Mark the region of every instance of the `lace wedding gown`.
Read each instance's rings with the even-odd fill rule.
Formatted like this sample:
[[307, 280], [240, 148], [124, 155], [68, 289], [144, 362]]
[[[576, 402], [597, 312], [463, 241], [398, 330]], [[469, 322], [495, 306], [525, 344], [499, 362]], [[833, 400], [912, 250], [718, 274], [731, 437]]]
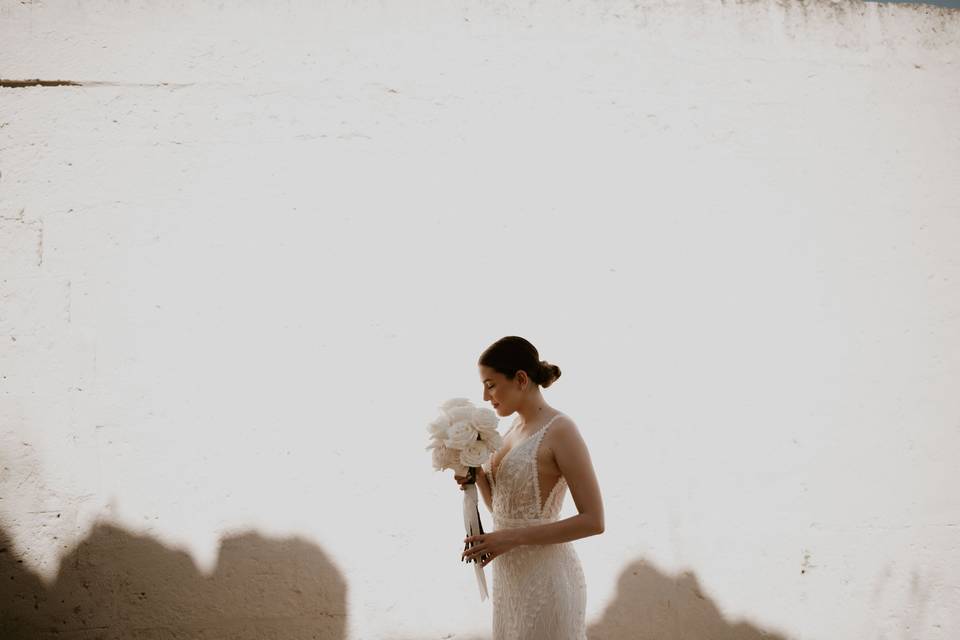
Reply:
[[[539, 545], [524, 545], [516, 547], [492, 560], [493, 640], [587, 640], [585, 622], [586, 600], [586, 582], [579, 558], [570, 542]], [[491, 461], [483, 465], [491, 489], [495, 530], [531, 526], [557, 521], [566, 491], [566, 481], [562, 476], [545, 499], [541, 502], [537, 453], [542, 438], [559, 413], [536, 432], [514, 446], [499, 462], [494, 476], [491, 472]]]

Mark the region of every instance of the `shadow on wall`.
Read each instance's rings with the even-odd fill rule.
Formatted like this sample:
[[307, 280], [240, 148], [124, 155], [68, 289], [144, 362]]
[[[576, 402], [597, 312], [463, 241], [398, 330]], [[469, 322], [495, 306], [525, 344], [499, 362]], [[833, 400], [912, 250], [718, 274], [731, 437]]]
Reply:
[[316, 545], [299, 538], [269, 539], [250, 533], [223, 539], [213, 575], [202, 576], [187, 553], [169, 549], [152, 538], [134, 535], [113, 526], [101, 524], [62, 561], [54, 584], [48, 588], [13, 555], [8, 535], [0, 528], [0, 637], [4, 640], [43, 640], [52, 638], [78, 640], [193, 640], [221, 638], [235, 640], [344, 640], [347, 630], [347, 586], [338, 569]]
[[[665, 575], [642, 560], [637, 560], [627, 565], [618, 579], [617, 594], [595, 623], [588, 624], [587, 637], [591, 640], [786, 640], [787, 636], [763, 629], [744, 622], [733, 622], [726, 620], [720, 611], [702, 592], [694, 575], [687, 571], [676, 578]], [[447, 637], [463, 640], [485, 640], [485, 637], [454, 634]], [[391, 640], [425, 640], [421, 637], [391, 637]]]
[[620, 575], [614, 600], [607, 606], [599, 620], [589, 626], [587, 635], [592, 640], [670, 640], [674, 639], [695, 640], [787, 640], [786, 636], [761, 629], [745, 622], [732, 622], [725, 619], [721, 611], [702, 592], [695, 576], [689, 572], [673, 577], [663, 574], [640, 559], [627, 565]]
[[[63, 560], [54, 584], [48, 588], [14, 556], [7, 534], [0, 528], [0, 637], [4, 640], [214, 640], [344, 640], [347, 632], [347, 585], [338, 570], [318, 546], [299, 538], [272, 540], [253, 533], [224, 538], [213, 575], [202, 576], [186, 553], [168, 548], [149, 537], [134, 535], [111, 525], [101, 524]], [[787, 639], [745, 623], [730, 623], [702, 593], [692, 573], [670, 578], [641, 560], [629, 564], [621, 574], [615, 598], [588, 630], [589, 640], [720, 640]], [[461, 640], [482, 640], [481, 636], [454, 635]]]

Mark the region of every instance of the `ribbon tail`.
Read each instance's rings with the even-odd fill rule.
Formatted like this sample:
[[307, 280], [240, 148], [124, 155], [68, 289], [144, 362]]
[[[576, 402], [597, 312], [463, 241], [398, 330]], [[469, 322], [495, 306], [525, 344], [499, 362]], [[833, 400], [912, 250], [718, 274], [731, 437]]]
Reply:
[[[482, 526], [479, 516], [477, 488], [475, 484], [469, 484], [465, 486], [463, 507], [464, 523], [466, 532], [468, 536], [479, 535], [483, 533]], [[485, 601], [488, 597], [487, 585], [483, 568], [479, 562], [474, 562], [475, 575], [477, 579], [480, 596], [481, 601]]]

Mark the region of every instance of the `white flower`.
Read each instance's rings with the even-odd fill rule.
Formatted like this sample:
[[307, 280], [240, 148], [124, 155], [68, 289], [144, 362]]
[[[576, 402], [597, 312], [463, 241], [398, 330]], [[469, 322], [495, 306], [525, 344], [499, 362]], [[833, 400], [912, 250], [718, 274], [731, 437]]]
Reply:
[[462, 467], [460, 460], [460, 451], [441, 446], [434, 448], [432, 458], [433, 468], [438, 471], [446, 469], [455, 469], [457, 474], [462, 475], [466, 474], [466, 469], [460, 470]]
[[432, 454], [432, 465], [434, 469], [438, 471], [443, 469], [445, 466], [445, 462], [448, 457], [447, 451], [450, 451], [441, 445], [434, 448]]
[[460, 451], [458, 450], [448, 448], [444, 462], [444, 468], [453, 470], [456, 475], [466, 475], [468, 471], [467, 467], [462, 464], [460, 458]]
[[432, 452], [431, 456], [434, 470], [452, 469], [457, 475], [466, 475], [471, 467], [480, 467], [488, 461], [493, 451], [499, 449], [502, 444], [502, 436], [496, 431], [499, 418], [494, 410], [484, 407], [476, 407], [468, 398], [459, 397], [448, 400], [439, 406], [443, 414], [426, 426], [431, 439], [430, 444], [424, 449]]
[[451, 423], [454, 423], [464, 421], [472, 422], [474, 413], [477, 409], [471, 405], [462, 405], [449, 408], [445, 412]]
[[428, 424], [427, 429], [433, 439], [434, 438], [445, 439], [447, 431], [452, 424], [450, 420], [446, 415], [442, 415]]
[[458, 397], [448, 400], [440, 405], [440, 409], [446, 413], [448, 410], [458, 406], [472, 406], [471, 402], [468, 398]]
[[443, 443], [448, 447], [456, 449], [461, 449], [478, 438], [478, 431], [469, 421], [463, 420], [454, 423], [447, 431], [447, 437]]
[[472, 422], [480, 431], [484, 428], [488, 428], [496, 430], [499, 422], [499, 418], [494, 410], [486, 407], [480, 407], [475, 409], [472, 418]]
[[491, 424], [485, 421], [481, 421], [480, 423], [474, 422], [481, 439], [491, 445], [496, 451], [502, 444], [502, 438], [496, 428], [496, 423]]
[[499, 419], [495, 412], [488, 408], [481, 407], [476, 409], [471, 422], [476, 428], [482, 439], [489, 442], [497, 441], [497, 449], [500, 445], [498, 438], [499, 434], [497, 430]]
[[486, 463], [492, 453], [487, 444], [482, 441], [478, 440], [468, 444], [460, 450], [459, 461], [468, 467], [478, 467]]
[[503, 445], [503, 440], [501, 434], [495, 430], [480, 430], [479, 433], [481, 441], [494, 451], [498, 450]]

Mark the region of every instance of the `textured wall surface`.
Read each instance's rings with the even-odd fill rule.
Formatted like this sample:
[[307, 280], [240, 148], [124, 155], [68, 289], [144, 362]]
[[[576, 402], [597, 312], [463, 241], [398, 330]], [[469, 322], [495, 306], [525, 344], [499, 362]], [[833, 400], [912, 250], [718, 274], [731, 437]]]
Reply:
[[[18, 2], [0, 3], [0, 637], [95, 639], [489, 639], [491, 603], [480, 602], [471, 569], [458, 561], [463, 533], [456, 482], [431, 470], [425, 426], [449, 396], [483, 397], [475, 359], [502, 335], [525, 335], [564, 373], [544, 397], [578, 422], [605, 495], [606, 532], [574, 543], [587, 573], [590, 639], [952, 639], [960, 637], [960, 466], [960, 11], [928, 6], [819, 1], [533, 2]], [[577, 513], [568, 495], [563, 517]]]

